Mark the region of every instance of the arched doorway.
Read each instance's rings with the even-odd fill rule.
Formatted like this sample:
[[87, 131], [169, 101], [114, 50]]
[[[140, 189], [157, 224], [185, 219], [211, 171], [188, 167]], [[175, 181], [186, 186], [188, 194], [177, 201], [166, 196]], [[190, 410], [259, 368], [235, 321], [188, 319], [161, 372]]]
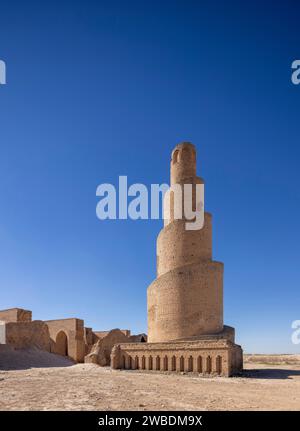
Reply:
[[218, 375], [219, 373], [219, 376], [222, 372], [222, 358], [219, 354], [216, 359], [216, 369]]
[[184, 372], [184, 358], [185, 357], [181, 356], [179, 361], [180, 367], [180, 372]]
[[68, 356], [68, 341], [66, 333], [63, 331], [61, 331], [57, 334], [56, 339], [56, 353], [63, 356]]
[[208, 356], [206, 360], [206, 371], [209, 375], [212, 371], [212, 360], [211, 356]]

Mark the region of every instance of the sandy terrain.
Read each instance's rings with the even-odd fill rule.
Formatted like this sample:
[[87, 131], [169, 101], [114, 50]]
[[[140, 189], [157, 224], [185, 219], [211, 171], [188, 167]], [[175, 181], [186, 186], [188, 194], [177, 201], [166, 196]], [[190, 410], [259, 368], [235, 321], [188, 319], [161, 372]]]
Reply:
[[[135, 371], [112, 370], [91, 364], [73, 364], [65, 358], [41, 352], [33, 351], [4, 352], [0, 350], [0, 410], [7, 410], [130, 410], [283, 410], [300, 410], [300, 357], [291, 355], [283, 356], [271, 356], [253, 355], [245, 357], [245, 370], [242, 377], [226, 378], [203, 378], [187, 375], [161, 374], [153, 372], [144, 373]], [[42, 368], [27, 368], [39, 364], [42, 359]], [[19, 368], [14, 371], [9, 368]]]

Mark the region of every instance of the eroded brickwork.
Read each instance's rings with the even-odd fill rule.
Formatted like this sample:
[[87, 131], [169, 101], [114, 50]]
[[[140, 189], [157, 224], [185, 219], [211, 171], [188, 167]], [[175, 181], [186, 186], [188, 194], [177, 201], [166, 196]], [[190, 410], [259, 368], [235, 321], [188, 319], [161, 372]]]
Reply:
[[45, 321], [49, 329], [51, 340], [51, 352], [59, 354], [64, 356], [68, 356], [77, 362], [83, 362], [86, 350], [84, 338], [84, 324], [83, 320], [75, 318], [70, 318], [68, 319], [61, 319], [55, 320]]
[[21, 349], [25, 348], [34, 347], [50, 352], [50, 338], [49, 331], [47, 326], [44, 322], [40, 321], [34, 321], [30, 322], [6, 322], [5, 327], [5, 343], [17, 349]]
[[242, 362], [241, 351], [235, 344], [228, 340], [202, 340], [186, 342], [150, 343], [141, 344], [136, 343], [115, 345], [112, 352], [111, 359], [112, 368], [117, 369], [145, 370], [150, 371], [177, 372], [194, 373], [204, 375], [212, 375], [229, 376], [236, 372], [236, 364]]
[[0, 321], [13, 322], [31, 322], [32, 318], [32, 312], [28, 310], [26, 310], [19, 308], [12, 308], [10, 309], [4, 310], [0, 310]]

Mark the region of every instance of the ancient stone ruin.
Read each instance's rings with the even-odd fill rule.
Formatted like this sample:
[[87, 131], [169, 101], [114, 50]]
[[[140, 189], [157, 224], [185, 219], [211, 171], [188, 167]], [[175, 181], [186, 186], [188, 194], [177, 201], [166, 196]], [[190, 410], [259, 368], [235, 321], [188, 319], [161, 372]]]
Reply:
[[76, 318], [70, 318], [44, 321], [32, 320], [32, 312], [30, 311], [18, 308], [14, 308], [6, 310], [0, 310], [0, 344], [12, 349], [18, 349], [37, 348], [52, 353], [67, 357], [78, 363], [89, 362], [105, 366], [110, 365], [110, 356], [114, 344], [122, 342], [139, 342], [148, 338], [145, 334], [131, 335], [130, 330], [126, 330], [114, 329], [110, 331], [94, 331], [90, 328], [85, 327], [83, 320]]
[[[164, 227], [157, 237], [157, 277], [147, 290], [148, 314], [148, 343], [123, 343], [115, 345], [112, 352], [112, 367], [118, 369], [133, 369], [199, 373], [205, 375], [211, 374], [229, 376], [242, 369], [242, 348], [234, 342], [235, 333], [233, 328], [223, 325], [223, 264], [212, 259], [212, 216], [205, 211], [204, 226], [199, 230], [186, 230], [186, 218], [174, 219], [174, 200], [170, 199], [170, 211]], [[196, 175], [196, 149], [191, 143], [182, 143], [173, 150], [171, 161], [171, 184], [202, 184], [204, 180]]]

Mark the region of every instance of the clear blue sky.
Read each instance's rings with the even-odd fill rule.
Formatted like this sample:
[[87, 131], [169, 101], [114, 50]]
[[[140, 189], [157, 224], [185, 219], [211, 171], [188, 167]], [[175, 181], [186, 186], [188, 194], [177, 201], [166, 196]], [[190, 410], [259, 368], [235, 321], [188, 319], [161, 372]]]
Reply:
[[129, 183], [140, 182], [146, 184], [168, 182], [170, 151], [181, 140], [193, 141], [198, 151], [198, 173], [206, 179], [206, 209], [214, 215], [214, 258], [225, 263], [224, 295], [225, 323], [236, 327], [237, 340], [249, 352], [300, 352], [300, 346], [291, 344], [291, 321], [300, 318], [300, 231], [299, 227], [300, 199], [299, 175], [300, 155], [299, 131], [300, 87], [291, 83], [291, 62], [300, 58], [299, 5], [292, 1], [125, 1], [3, 1], [0, 16], [0, 58], [7, 63], [7, 86], [0, 86], [0, 308], [19, 306], [33, 310], [36, 320], [77, 316], [95, 329], [128, 328], [135, 332], [146, 331], [146, 288], [155, 277], [155, 240], [162, 225], [161, 221], [99, 221], [95, 214], [97, 185], [104, 182], [116, 184], [119, 175], [128, 175]]

